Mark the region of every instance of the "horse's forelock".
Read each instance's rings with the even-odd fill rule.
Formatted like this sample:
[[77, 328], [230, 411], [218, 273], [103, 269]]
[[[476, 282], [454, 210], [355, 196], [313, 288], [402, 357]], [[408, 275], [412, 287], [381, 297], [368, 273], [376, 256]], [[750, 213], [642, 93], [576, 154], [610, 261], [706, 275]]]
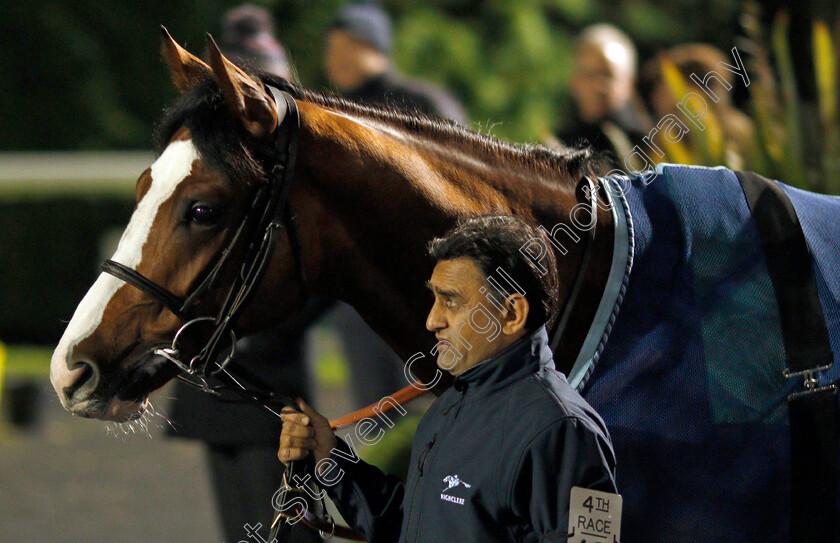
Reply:
[[155, 131], [154, 139], [155, 149], [158, 155], [168, 146], [177, 132], [183, 127], [189, 130], [192, 140], [202, 159], [213, 169], [221, 173], [232, 182], [243, 182], [249, 184], [265, 175], [263, 164], [264, 158], [270, 150], [254, 140], [245, 133], [234, 116], [227, 107], [215, 82], [209, 79], [192, 91], [178, 98], [165, 112]]

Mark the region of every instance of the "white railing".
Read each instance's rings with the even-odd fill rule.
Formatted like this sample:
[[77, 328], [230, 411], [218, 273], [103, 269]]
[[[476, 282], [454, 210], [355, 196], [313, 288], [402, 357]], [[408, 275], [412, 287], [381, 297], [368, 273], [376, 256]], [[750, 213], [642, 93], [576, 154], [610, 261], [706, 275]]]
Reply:
[[0, 153], [0, 198], [28, 197], [61, 194], [114, 194], [130, 196], [134, 190], [135, 181], [154, 160], [153, 152], [145, 151], [109, 152], [105, 151], [81, 151], [79, 152], [10, 152]]

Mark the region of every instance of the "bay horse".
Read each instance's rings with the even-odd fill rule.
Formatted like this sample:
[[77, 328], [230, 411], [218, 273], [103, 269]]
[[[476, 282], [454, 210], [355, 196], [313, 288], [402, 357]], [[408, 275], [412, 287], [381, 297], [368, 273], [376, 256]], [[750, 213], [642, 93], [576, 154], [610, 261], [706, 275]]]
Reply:
[[[771, 281], [756, 271], [766, 267], [746, 202], [732, 171], [668, 167], [646, 174], [598, 179], [599, 189], [588, 191], [590, 219], [579, 221], [581, 180], [592, 179], [596, 161], [588, 150], [551, 151], [542, 147], [509, 144], [444, 121], [349, 102], [234, 66], [209, 39], [207, 64], [182, 48], [163, 30], [163, 52], [181, 95], [156, 130], [157, 159], [137, 180], [135, 209], [115, 254], [78, 307], [52, 357], [51, 381], [63, 405], [75, 415], [124, 422], [142, 414], [150, 393], [186, 369], [164, 355], [188, 320], [220, 316], [225, 308], [236, 307], [236, 318], [215, 329], [245, 335], [279, 324], [298, 312], [311, 294], [347, 301], [396, 350], [421, 382], [440, 391], [451, 382], [435, 366], [434, 339], [423, 325], [432, 300], [424, 284], [433, 269], [425, 254], [426, 243], [465, 218], [486, 214], [516, 215], [544, 227], [557, 260], [564, 319], [553, 326], [556, 365], [606, 419], [618, 454], [618, 488], [625, 496], [624, 533], [627, 540], [785, 541], [791, 526], [791, 440], [784, 400], [796, 383], [783, 377], [785, 358]], [[786, 188], [810, 240], [840, 239], [840, 202]], [[833, 247], [814, 256], [814, 267], [835, 361], [840, 356], [840, 275], [821, 259], [840, 255]], [[261, 276], [246, 297], [222, 287], [246, 281], [238, 264], [255, 253]], [[207, 334], [184, 333], [178, 346], [180, 360], [202, 359]], [[267, 224], [265, 238], [239, 239], [245, 225]], [[829, 390], [838, 374], [833, 367], [818, 379]], [[761, 331], [750, 330], [743, 316], [757, 316]], [[276, 210], [256, 203], [280, 200]], [[730, 216], [746, 217], [740, 224], [726, 222]]]
[[[425, 244], [465, 217], [489, 213], [518, 214], [540, 224], [568, 223], [568, 211], [577, 203], [572, 181], [581, 176], [589, 155], [585, 150], [558, 156], [545, 149], [514, 146], [469, 131], [454, 124], [350, 103], [278, 80], [273, 83], [294, 96], [299, 113], [299, 151], [289, 199], [300, 227], [307, 293], [345, 300], [405, 359], [434, 347], [434, 340], [423, 325], [430, 298], [425, 283], [432, 269], [424, 254]], [[210, 67], [165, 36], [163, 50], [183, 97], [160, 124], [157, 136], [160, 158], [137, 180], [137, 207], [112, 260], [134, 269], [176, 295], [186, 296], [205, 278], [252, 203], [254, 188], [271, 173], [266, 170], [279, 120], [272, 97], [259, 79], [252, 78], [210, 47]], [[113, 401], [114, 385], [147, 361], [156, 348], [168, 344], [182, 321], [153, 298], [103, 273], [84, 298], [53, 355], [52, 378], [63, 404], [77, 415], [122, 419], [141, 407], [138, 402]], [[298, 309], [305, 296], [289, 236], [280, 236], [257, 292], [235, 325], [241, 335], [280, 324]], [[612, 238], [611, 215], [601, 209], [590, 273], [580, 299], [596, 298], [605, 280]], [[568, 253], [561, 261], [560, 274], [568, 290], [583, 249], [569, 244]], [[195, 315], [215, 315], [223, 303], [221, 289], [213, 289], [194, 306]], [[140, 390], [162, 385], [174, 370], [164, 365]], [[437, 370], [432, 359], [411, 366], [421, 379], [429, 379]], [[572, 325], [566, 341], [570, 353], [585, 334], [585, 327]], [[581, 320], [585, 320], [588, 307], [581, 307]], [[231, 275], [232, 265], [220, 273]]]

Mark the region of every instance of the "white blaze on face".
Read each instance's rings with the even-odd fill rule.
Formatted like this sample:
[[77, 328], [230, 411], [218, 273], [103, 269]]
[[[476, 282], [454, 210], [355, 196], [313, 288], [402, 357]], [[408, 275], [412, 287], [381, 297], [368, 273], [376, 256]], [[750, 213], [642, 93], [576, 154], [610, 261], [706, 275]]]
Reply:
[[[151, 183], [150, 188], [139, 203], [120, 241], [112, 260], [134, 269], [141, 263], [142, 251], [161, 205], [171, 197], [180, 183], [190, 174], [193, 162], [199, 158], [198, 153], [190, 139], [172, 142], [151, 167]], [[79, 304], [52, 357], [50, 373], [51, 381], [62, 403], [66, 407], [63, 388], [73, 383], [81, 369], [70, 370], [68, 366], [74, 348], [95, 331], [101, 322], [105, 309], [115, 293], [125, 282], [102, 272]]]

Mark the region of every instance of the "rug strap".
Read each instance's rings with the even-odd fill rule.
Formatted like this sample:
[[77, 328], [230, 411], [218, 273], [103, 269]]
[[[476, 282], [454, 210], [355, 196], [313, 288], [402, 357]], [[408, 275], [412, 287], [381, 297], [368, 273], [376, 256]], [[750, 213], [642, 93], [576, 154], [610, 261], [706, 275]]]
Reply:
[[818, 294], [810, 251], [793, 205], [779, 184], [752, 172], [735, 172], [740, 182], [759, 234], [768, 270], [778, 303], [787, 364], [785, 377], [803, 379], [803, 389], [788, 396], [789, 415], [791, 431], [791, 543], [834, 543], [837, 505], [838, 465], [838, 414], [835, 385], [821, 386], [817, 375], [832, 366], [833, 359], [828, 332]]

